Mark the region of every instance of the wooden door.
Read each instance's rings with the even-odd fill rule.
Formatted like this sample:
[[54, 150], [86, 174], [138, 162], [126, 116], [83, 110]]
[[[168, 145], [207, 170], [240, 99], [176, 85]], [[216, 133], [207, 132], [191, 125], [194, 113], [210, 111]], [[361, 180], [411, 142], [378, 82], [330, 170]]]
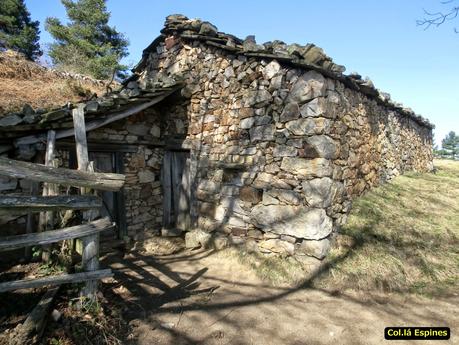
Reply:
[[190, 226], [190, 157], [189, 152], [179, 151], [166, 151], [164, 157], [162, 171], [163, 199], [163, 226], [167, 229], [172, 229], [187, 230]]

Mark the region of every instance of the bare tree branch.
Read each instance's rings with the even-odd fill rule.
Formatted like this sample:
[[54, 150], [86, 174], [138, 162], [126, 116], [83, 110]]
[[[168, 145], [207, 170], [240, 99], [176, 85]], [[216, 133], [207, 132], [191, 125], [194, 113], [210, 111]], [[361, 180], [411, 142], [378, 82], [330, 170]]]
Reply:
[[[416, 21], [418, 26], [423, 26], [425, 31], [432, 26], [438, 27], [446, 22], [457, 18], [459, 14], [459, 6], [454, 6], [445, 12], [443, 11], [434, 12], [430, 12], [424, 9], [425, 17]], [[441, 1], [441, 5], [451, 4], [457, 0], [448, 0], [446, 1]], [[459, 32], [457, 28], [454, 28], [454, 30], [457, 34]]]

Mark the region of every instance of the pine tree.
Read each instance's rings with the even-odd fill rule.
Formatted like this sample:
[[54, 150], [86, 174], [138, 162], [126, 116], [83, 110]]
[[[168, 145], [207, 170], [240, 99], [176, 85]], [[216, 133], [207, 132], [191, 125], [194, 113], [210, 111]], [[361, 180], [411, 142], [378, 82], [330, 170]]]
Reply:
[[39, 44], [39, 21], [32, 21], [29, 13], [23, 0], [0, 0], [0, 44], [7, 48], [21, 52], [30, 59], [34, 60], [42, 54]]
[[458, 158], [459, 158], [459, 136], [456, 135], [454, 131], [452, 131], [448, 133], [448, 134], [442, 141], [442, 147], [453, 159]]
[[56, 41], [49, 46], [49, 55], [55, 65], [60, 66], [78, 73], [87, 74], [99, 79], [106, 79], [111, 77], [114, 72], [121, 78], [127, 67], [120, 64], [120, 60], [128, 55], [127, 49], [128, 43], [127, 39], [113, 27], [108, 24], [110, 14], [106, 7], [106, 0], [60, 0], [66, 9], [69, 23], [65, 25], [61, 23], [59, 19], [51, 17], [46, 19], [46, 28]]

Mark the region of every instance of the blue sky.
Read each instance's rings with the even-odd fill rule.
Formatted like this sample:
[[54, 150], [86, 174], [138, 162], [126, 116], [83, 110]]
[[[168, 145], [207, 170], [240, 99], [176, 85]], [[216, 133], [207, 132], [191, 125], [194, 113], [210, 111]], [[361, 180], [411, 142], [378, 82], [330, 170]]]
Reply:
[[[351, 0], [347, 1], [337, 0], [318, 1], [304, 0], [243, 0], [170, 0], [162, 1], [140, 0], [109, 0], [107, 4], [112, 14], [111, 23], [130, 39], [130, 56], [126, 58], [126, 62], [133, 65], [139, 60], [143, 49], [158, 35], [167, 14], [180, 13], [192, 18], [199, 18], [212, 22], [222, 31], [244, 38], [253, 33], [259, 43], [279, 39], [289, 43], [314, 43], [320, 47], [339, 64], [346, 66], [348, 72], [355, 71], [372, 79], [376, 87], [391, 94], [394, 100], [412, 108], [418, 113], [428, 118], [436, 125], [435, 136], [437, 143], [452, 129], [459, 134], [459, 34], [454, 33], [454, 23], [448, 23], [425, 31], [416, 25], [416, 20], [423, 16], [423, 8], [432, 10], [447, 9], [439, 0], [393, 0], [377, 1]], [[42, 25], [47, 16], [54, 16], [65, 20], [65, 11], [59, 0], [25, 0], [33, 18], [41, 22], [41, 41], [43, 45], [53, 41]], [[455, 23], [459, 29], [459, 17]]]

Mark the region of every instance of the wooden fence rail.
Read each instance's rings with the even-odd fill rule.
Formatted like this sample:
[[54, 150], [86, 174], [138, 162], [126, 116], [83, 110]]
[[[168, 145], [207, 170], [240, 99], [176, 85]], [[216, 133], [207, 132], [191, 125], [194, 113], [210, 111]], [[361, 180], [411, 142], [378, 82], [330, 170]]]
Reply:
[[0, 175], [16, 178], [22, 178], [33, 181], [59, 184], [67, 186], [84, 187], [108, 191], [117, 191], [121, 189], [125, 181], [125, 176], [121, 174], [109, 173], [98, 173], [75, 170], [63, 168], [59, 168], [21, 161], [0, 157]]
[[83, 196], [77, 195], [69, 195], [67, 196], [0, 196], [0, 214], [22, 214], [30, 212], [55, 211], [66, 210], [85, 210], [101, 208], [102, 206], [102, 200], [99, 196], [87, 195]]
[[113, 276], [111, 269], [104, 269], [101, 270], [71, 274], [64, 274], [40, 278], [32, 278], [8, 282], [0, 283], [0, 292], [3, 292], [20, 289], [34, 288], [46, 286], [58, 285], [68, 283], [75, 283], [88, 281], [100, 279]]
[[54, 243], [65, 240], [79, 238], [96, 234], [102, 231], [114, 228], [116, 224], [110, 221], [108, 217], [102, 219], [79, 225], [62, 229], [21, 235], [0, 237], [0, 251], [10, 250], [35, 245], [44, 245]]

